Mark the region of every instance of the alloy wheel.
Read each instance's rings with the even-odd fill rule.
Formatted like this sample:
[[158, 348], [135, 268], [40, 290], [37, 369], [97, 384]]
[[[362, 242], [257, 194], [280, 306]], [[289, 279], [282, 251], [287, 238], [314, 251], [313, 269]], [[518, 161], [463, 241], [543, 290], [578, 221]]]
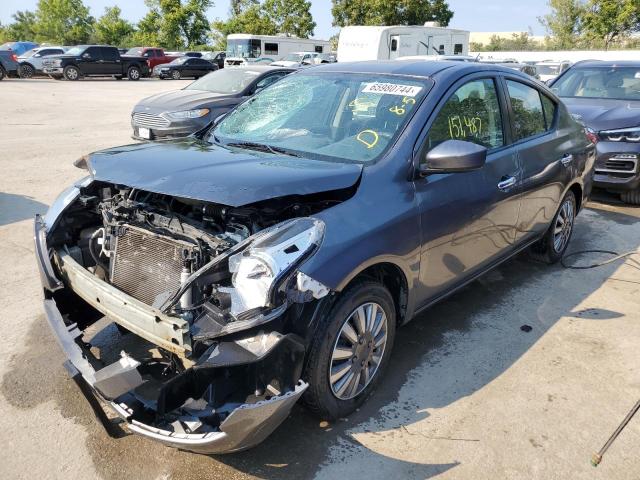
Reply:
[[68, 68], [66, 72], [66, 77], [70, 80], [76, 80], [78, 77], [78, 71], [74, 68]]
[[329, 381], [333, 395], [341, 400], [346, 400], [356, 397], [367, 387], [376, 374], [383, 357], [387, 339], [387, 317], [382, 307], [378, 303], [369, 302], [361, 305], [354, 310], [344, 322], [335, 342], [330, 360]]
[[573, 203], [569, 200], [565, 200], [557, 216], [554, 228], [554, 235], [553, 240], [555, 253], [561, 253], [565, 247], [570, 237], [574, 221], [574, 217], [575, 215]]

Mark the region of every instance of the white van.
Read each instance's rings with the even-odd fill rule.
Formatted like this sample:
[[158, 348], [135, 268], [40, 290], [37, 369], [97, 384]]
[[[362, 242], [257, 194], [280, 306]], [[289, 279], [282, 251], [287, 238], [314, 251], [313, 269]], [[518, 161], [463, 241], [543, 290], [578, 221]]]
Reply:
[[230, 66], [245, 65], [252, 62], [259, 61], [263, 61], [268, 64], [275, 61], [279, 61], [291, 53], [303, 51], [305, 52], [326, 53], [330, 53], [330, 42], [325, 40], [309, 39], [305, 39], [292, 36], [281, 35], [275, 36], [244, 34], [231, 34], [227, 36], [227, 44], [225, 66]]
[[339, 37], [338, 50], [338, 62], [354, 61], [395, 59], [401, 57], [419, 55], [467, 55], [469, 47], [469, 31], [439, 27], [436, 22], [428, 22], [423, 26], [348, 26], [341, 29]]

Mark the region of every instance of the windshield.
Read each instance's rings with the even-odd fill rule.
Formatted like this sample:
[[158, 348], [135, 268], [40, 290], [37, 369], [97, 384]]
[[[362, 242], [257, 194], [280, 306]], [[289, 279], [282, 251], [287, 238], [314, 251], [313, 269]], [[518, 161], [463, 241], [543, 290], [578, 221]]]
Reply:
[[36, 52], [37, 54], [37, 49], [32, 49], [26, 52], [21, 55], [22, 58], [28, 58], [32, 57]]
[[246, 88], [258, 76], [262, 73], [257, 71], [244, 69], [225, 69], [215, 71], [188, 85], [185, 89], [194, 90], [200, 90], [209, 91], [215, 93], [228, 94], [240, 92]]
[[261, 41], [258, 39], [227, 39], [227, 43], [226, 56], [231, 57], [254, 58], [260, 57], [261, 53]]
[[560, 73], [560, 66], [559, 64], [555, 65], [551, 65], [547, 64], [547, 65], [538, 64], [537, 63], [536, 68], [539, 74], [544, 75], [556, 75]]
[[82, 53], [86, 48], [87, 47], [81, 46], [75, 46], [66, 51], [66, 54], [71, 55], [78, 55]]
[[228, 115], [212, 132], [213, 138], [227, 144], [239, 144], [246, 142], [265, 145], [308, 158], [343, 161], [371, 162], [380, 157], [391, 144], [431, 86], [431, 81], [388, 75], [357, 74], [309, 72], [286, 77], [239, 106]]
[[130, 48], [125, 54], [125, 55], [130, 56], [142, 56], [143, 52], [143, 49], [139, 47], [133, 47], [135, 48]]
[[287, 61], [297, 62], [297, 63], [301, 62], [304, 56], [304, 54], [300, 53], [290, 53], [282, 60]]
[[568, 71], [553, 84], [552, 89], [559, 97], [607, 98], [625, 100], [640, 100], [640, 67], [586, 67], [584, 68], [574, 68]]

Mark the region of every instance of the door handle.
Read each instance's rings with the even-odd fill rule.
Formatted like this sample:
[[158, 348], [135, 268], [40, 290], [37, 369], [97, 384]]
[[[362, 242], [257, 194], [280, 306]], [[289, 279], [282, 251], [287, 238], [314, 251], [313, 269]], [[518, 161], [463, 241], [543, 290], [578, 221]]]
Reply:
[[517, 181], [515, 177], [511, 176], [507, 177], [503, 177], [499, 183], [498, 184], [498, 188], [501, 190], [505, 191], [512, 187], [516, 184]]
[[568, 166], [573, 160], [573, 155], [571, 154], [566, 154], [561, 158], [561, 162], [564, 166]]

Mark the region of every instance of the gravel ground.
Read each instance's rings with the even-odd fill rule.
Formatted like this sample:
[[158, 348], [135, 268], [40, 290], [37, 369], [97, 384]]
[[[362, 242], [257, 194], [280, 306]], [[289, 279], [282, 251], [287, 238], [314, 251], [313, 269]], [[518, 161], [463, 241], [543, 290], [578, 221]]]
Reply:
[[[588, 462], [640, 396], [640, 273], [629, 261], [583, 271], [544, 266], [518, 256], [399, 330], [395, 352], [383, 386], [358, 413], [334, 424], [319, 421], [299, 406], [270, 438], [254, 450], [213, 458], [170, 449], [135, 436], [112, 440], [95, 421], [90, 408], [61, 365], [63, 356], [48, 330], [41, 309], [41, 292], [32, 246], [32, 216], [44, 211], [60, 190], [84, 174], [71, 165], [83, 153], [130, 142], [129, 114], [134, 103], [147, 95], [182, 87], [189, 82], [142, 80], [138, 82], [99, 80], [65, 82], [46, 80], [11, 80], [0, 81], [0, 296], [2, 333], [0, 340], [0, 478], [204, 479], [208, 478], [325, 479], [342, 478], [463, 479], [638, 479], [640, 475], [640, 416], [630, 423], [596, 470]], [[640, 242], [640, 209], [622, 205], [609, 195], [589, 204], [579, 217], [570, 249], [602, 248], [623, 251], [638, 249]], [[533, 328], [527, 333], [519, 328], [526, 324]]]

